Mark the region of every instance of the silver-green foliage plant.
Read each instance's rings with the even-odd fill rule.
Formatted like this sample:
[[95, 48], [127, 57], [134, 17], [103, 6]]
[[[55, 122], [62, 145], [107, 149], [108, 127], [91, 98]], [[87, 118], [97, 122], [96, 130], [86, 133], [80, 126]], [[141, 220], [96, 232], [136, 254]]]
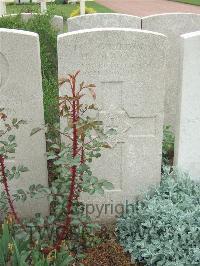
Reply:
[[133, 203], [128, 214], [125, 215], [118, 220], [117, 230], [120, 242], [127, 252], [128, 251], [135, 260], [143, 262], [147, 265], [184, 266], [200, 265], [200, 184], [190, 180], [186, 175], [175, 172], [170, 174], [165, 172], [162, 179], [161, 185], [150, 193], [142, 200]]

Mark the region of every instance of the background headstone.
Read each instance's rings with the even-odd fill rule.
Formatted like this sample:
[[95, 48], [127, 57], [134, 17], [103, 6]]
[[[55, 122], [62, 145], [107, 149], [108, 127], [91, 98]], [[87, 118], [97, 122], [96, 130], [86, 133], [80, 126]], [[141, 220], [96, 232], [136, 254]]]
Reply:
[[200, 29], [200, 14], [182, 13], [170, 13], [168, 14], [160, 14], [142, 18], [142, 29], [147, 30], [155, 31], [163, 34], [167, 36], [169, 40], [168, 57], [167, 64], [166, 77], [167, 75], [166, 86], [165, 111], [165, 125], [171, 125], [175, 131], [177, 120], [176, 122], [177, 114], [178, 95], [180, 88], [180, 60], [181, 56], [180, 41], [180, 35], [186, 33], [192, 32]]
[[[98, 177], [105, 178], [112, 182], [115, 188], [113, 190], [106, 192], [105, 196], [85, 197], [84, 200], [88, 203], [98, 204], [99, 209], [103, 204], [112, 204], [116, 206], [127, 200], [131, 200], [149, 186], [158, 183], [160, 179], [162, 140], [162, 134], [164, 110], [164, 87], [165, 65], [166, 38], [161, 34], [138, 30], [109, 28], [110, 29], [100, 29], [86, 30], [69, 33], [58, 36], [58, 55], [59, 77], [63, 77], [70, 73], [74, 73], [80, 69], [79, 82], [83, 81], [96, 84], [96, 88], [97, 98], [96, 102], [99, 108], [98, 118], [104, 122], [104, 126], [108, 128], [113, 127], [117, 129], [117, 135], [108, 142], [113, 148], [104, 152], [101, 158], [94, 163], [94, 172]], [[116, 212], [114, 214], [106, 213], [106, 219], [114, 216]], [[61, 128], [65, 127], [65, 121], [61, 120]], [[105, 219], [105, 214], [101, 215], [100, 219]]]
[[52, 21], [52, 25], [54, 29], [60, 33], [63, 33], [64, 32], [64, 28], [62, 27], [64, 27], [63, 18], [62, 16], [55, 15], [54, 17], [53, 15]]
[[[64, 32], [63, 31], [63, 17], [61, 16], [54, 15], [52, 18], [51, 23], [54, 29], [60, 33]], [[21, 13], [21, 15], [22, 19], [26, 22], [31, 18], [36, 15], [40, 15], [42, 14], [34, 13]]]
[[40, 4], [41, 14], [43, 14], [47, 12], [47, 7], [46, 0], [40, 0]]
[[[63, 28], [64, 24], [63, 22], [63, 18], [62, 16], [58, 16], [56, 15], [52, 17], [52, 21], [51, 22], [53, 27], [57, 32], [62, 33], [63, 33]], [[34, 16], [37, 15], [42, 15], [38, 13], [22, 13], [20, 14], [23, 21], [26, 22]], [[6, 17], [11, 16], [16, 16], [19, 14], [8, 14], [10, 15], [6, 15]]]
[[80, 0], [80, 15], [85, 15], [85, 0]]
[[6, 15], [6, 4], [4, 0], [0, 0], [0, 17]]
[[141, 29], [141, 18], [139, 17], [130, 15], [113, 13], [96, 13], [94, 14], [89, 14], [81, 16], [72, 17], [67, 20], [68, 27], [68, 31], [75, 31], [85, 29], [100, 28], [113, 27], [126, 28]]
[[[18, 179], [10, 182], [10, 186], [12, 194], [18, 189], [21, 188], [27, 190], [31, 184], [41, 184], [46, 186], [48, 185], [47, 162], [45, 152], [46, 154], [46, 145], [44, 132], [42, 131], [30, 137], [31, 130], [36, 127], [43, 125], [44, 123], [43, 97], [42, 88], [41, 65], [40, 58], [39, 38], [37, 34], [32, 32], [4, 29], [0, 29], [0, 96], [0, 107], [5, 107], [5, 110], [9, 117], [27, 120], [27, 125], [22, 126], [19, 130], [16, 130], [16, 139], [18, 147], [17, 147], [15, 159], [7, 161], [6, 163], [9, 168], [12, 164], [28, 166], [29, 171], [25, 173]], [[49, 208], [47, 200], [44, 199], [40, 200], [28, 200], [24, 203], [17, 203], [18, 210], [25, 218], [39, 212], [45, 215], [48, 214]]]
[[187, 34], [181, 36], [181, 40], [183, 55], [181, 67], [181, 78], [182, 84], [180, 92], [179, 103], [179, 107], [180, 113], [178, 121], [178, 128], [176, 136], [175, 155], [175, 164], [182, 170], [188, 172], [193, 179], [200, 181], [200, 48], [200, 32], [196, 32]]

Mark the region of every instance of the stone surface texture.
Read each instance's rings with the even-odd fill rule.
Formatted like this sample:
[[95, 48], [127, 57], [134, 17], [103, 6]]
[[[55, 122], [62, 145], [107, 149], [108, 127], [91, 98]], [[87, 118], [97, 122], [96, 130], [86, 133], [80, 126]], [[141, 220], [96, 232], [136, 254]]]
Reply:
[[167, 14], [154, 15], [147, 17], [142, 18], [142, 29], [147, 30], [155, 31], [163, 34], [167, 36], [169, 40], [167, 67], [167, 71], [166, 74], [167, 78], [166, 83], [165, 111], [165, 125], [172, 125], [172, 128], [175, 130], [177, 122], [177, 112], [178, 96], [180, 88], [180, 60], [181, 56], [180, 39], [180, 35], [183, 34], [198, 30], [200, 29], [200, 14], [180, 13], [171, 13]]
[[116, 27], [123, 28], [127, 28], [140, 29], [141, 27], [141, 18], [139, 17], [130, 15], [113, 13], [97, 13], [95, 14], [91, 14], [73, 17], [74, 18], [69, 18], [67, 21], [68, 26], [68, 30], [69, 32], [74, 31], [88, 29], [97, 28]]
[[[166, 37], [163, 35], [146, 31], [127, 29], [108, 28], [104, 29], [83, 30], [70, 33], [64, 34], [58, 36], [58, 53], [59, 77], [64, 77], [69, 73], [74, 73], [80, 69], [79, 83], [83, 81], [96, 84], [96, 92], [97, 96], [96, 103], [100, 109], [96, 117], [103, 121], [106, 129], [115, 128], [118, 134], [108, 139], [109, 144], [112, 146], [112, 150], [107, 150], [103, 153], [101, 158], [96, 160], [93, 165], [94, 173], [98, 177], [107, 179], [112, 182], [114, 186], [114, 190], [108, 191], [102, 196], [89, 197], [84, 195], [85, 202], [92, 204], [97, 204], [98, 208], [105, 207], [105, 204], [113, 204], [114, 208], [123, 202], [130, 200], [139, 195], [149, 186], [159, 183], [160, 179], [161, 160], [162, 134], [164, 110], [164, 92]], [[112, 212], [107, 210], [107, 213], [102, 214], [98, 219], [108, 219], [114, 216], [117, 211]], [[65, 121], [61, 120], [61, 128], [65, 127]]]
[[55, 15], [52, 19], [52, 25], [54, 28], [56, 30], [61, 33], [65, 32], [64, 31], [63, 26], [64, 26], [63, 17], [61, 16]]
[[198, 32], [190, 33], [181, 36], [181, 41], [183, 54], [182, 61], [181, 74], [181, 78], [182, 84], [180, 92], [179, 103], [180, 115], [178, 121], [178, 128], [176, 136], [175, 155], [175, 164], [182, 170], [188, 172], [193, 179], [200, 181], [200, 115], [200, 48], [200, 31]]
[[[8, 167], [15, 165], [13, 164], [27, 166], [30, 170], [27, 172], [22, 174], [21, 178], [10, 182], [10, 187], [12, 193], [21, 188], [25, 190], [32, 184], [41, 184], [46, 186], [48, 185], [47, 162], [45, 152], [46, 154], [46, 145], [44, 132], [42, 131], [30, 137], [31, 130], [36, 127], [41, 126], [44, 122], [43, 98], [40, 56], [39, 39], [38, 35], [34, 33], [23, 31], [4, 29], [0, 29], [0, 107], [4, 107], [9, 117], [14, 118], [23, 119], [27, 121], [27, 125], [23, 125], [19, 130], [16, 130], [16, 140], [18, 145], [15, 158], [8, 159], [6, 163]], [[25, 217], [31, 216], [35, 213], [40, 212], [47, 215], [49, 209], [47, 201], [44, 199], [40, 200], [28, 200], [24, 203], [17, 203], [18, 211]]]

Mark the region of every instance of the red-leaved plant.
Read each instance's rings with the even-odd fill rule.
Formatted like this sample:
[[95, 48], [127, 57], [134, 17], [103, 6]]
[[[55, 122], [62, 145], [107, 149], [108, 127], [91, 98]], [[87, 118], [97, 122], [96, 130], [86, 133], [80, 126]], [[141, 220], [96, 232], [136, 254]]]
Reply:
[[[1, 181], [4, 186], [4, 191], [2, 195], [9, 207], [9, 211], [14, 219], [15, 237], [19, 239], [24, 238], [29, 242], [32, 248], [38, 248], [45, 254], [49, 254], [55, 251], [59, 251], [66, 247], [74, 252], [80, 252], [80, 246], [84, 243], [88, 244], [88, 239], [91, 240], [91, 235], [94, 236], [94, 230], [99, 226], [92, 223], [90, 218], [85, 215], [84, 210], [84, 206], [80, 201], [80, 194], [85, 191], [91, 195], [95, 193], [103, 194], [105, 189], [113, 189], [112, 184], [106, 180], [99, 179], [94, 176], [90, 168], [90, 164], [94, 158], [101, 157], [101, 148], [111, 148], [105, 141], [106, 135], [113, 132], [113, 130], [105, 132], [101, 122], [94, 118], [87, 116], [88, 111], [97, 111], [98, 109], [93, 103], [89, 104], [84, 103], [84, 98], [89, 92], [95, 101], [96, 96], [94, 84], [85, 84], [83, 81], [78, 87], [76, 82], [79, 72], [74, 75], [70, 75], [66, 78], [60, 79], [60, 84], [63, 94], [59, 99], [59, 105], [60, 117], [66, 121], [67, 127], [61, 130], [57, 127], [48, 124], [45, 129], [49, 131], [59, 132], [62, 141], [55, 143], [51, 140], [48, 140], [49, 144], [48, 159], [54, 165], [56, 176], [50, 183], [48, 188], [38, 185], [33, 184], [28, 191], [19, 190], [11, 197], [7, 181], [8, 175], [13, 177], [21, 171], [28, 170], [22, 166], [13, 168], [13, 171], [5, 171], [5, 165], [4, 161], [10, 151], [6, 147], [11, 144], [1, 140], [0, 155], [0, 165]], [[48, 198], [51, 206], [51, 214], [44, 218], [38, 213], [35, 218], [30, 221], [21, 221], [14, 207], [13, 201], [22, 199], [25, 200], [28, 196], [34, 198], [39, 194], [43, 194], [43, 196]], [[15, 119], [10, 127], [9, 125], [9, 132], [14, 127], [24, 122], [23, 120], [19, 121]], [[14, 135], [9, 135], [10, 140], [14, 150], [16, 146]], [[43, 128], [37, 128], [32, 130], [32, 135]], [[6, 120], [5, 114], [1, 113], [0, 120]], [[7, 131], [1, 131], [1, 136], [6, 135]]]

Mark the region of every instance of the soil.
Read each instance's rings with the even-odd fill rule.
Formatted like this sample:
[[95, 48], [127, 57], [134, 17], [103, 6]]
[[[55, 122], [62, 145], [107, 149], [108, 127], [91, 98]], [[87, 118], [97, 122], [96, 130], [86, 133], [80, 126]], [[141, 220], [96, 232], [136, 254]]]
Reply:
[[83, 265], [88, 266], [141, 266], [144, 264], [139, 264], [131, 262], [131, 258], [129, 254], [125, 252], [123, 248], [121, 247], [116, 238], [115, 228], [115, 224], [105, 224], [107, 225], [102, 225], [102, 227], [101, 231], [99, 235], [103, 242], [95, 247], [94, 248], [90, 248], [85, 251], [86, 258], [82, 261]]
[[136, 266], [136, 264], [131, 263], [131, 259], [129, 255], [124, 252], [122, 247], [115, 241], [114, 240], [110, 240], [106, 242], [99, 245], [94, 248], [88, 249], [86, 253], [86, 258], [81, 262], [86, 266]]

